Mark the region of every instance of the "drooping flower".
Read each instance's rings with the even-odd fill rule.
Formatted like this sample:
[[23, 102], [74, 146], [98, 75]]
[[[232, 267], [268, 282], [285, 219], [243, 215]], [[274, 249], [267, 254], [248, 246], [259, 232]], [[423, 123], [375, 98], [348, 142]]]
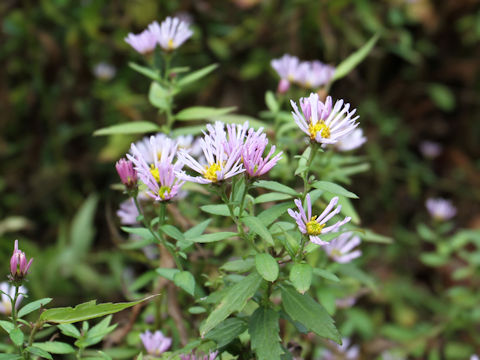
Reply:
[[297, 57], [286, 54], [281, 58], [272, 60], [271, 63], [272, 68], [276, 71], [280, 78], [280, 81], [278, 85], [278, 92], [283, 94], [290, 88], [290, 83], [295, 81], [298, 77], [299, 65], [299, 60]]
[[258, 130], [250, 129], [242, 149], [241, 155], [244, 167], [249, 176], [254, 177], [258, 177], [263, 175], [272, 169], [281, 158], [283, 153], [282, 150], [273, 157], [272, 156], [275, 152], [276, 148], [273, 144], [270, 149], [270, 150], [266, 156], [262, 157], [268, 143], [268, 139], [263, 131], [263, 127]]
[[193, 31], [189, 27], [188, 23], [185, 22], [176, 17], [167, 17], [160, 25], [155, 21], [148, 26], [149, 31], [153, 34], [157, 41], [160, 46], [165, 50], [169, 52], [175, 50], [180, 46], [189, 38], [193, 35]]
[[133, 166], [132, 162], [123, 158], [117, 162], [115, 166], [122, 183], [129, 189], [136, 188], [138, 179], [137, 173]]
[[[167, 138], [161, 143], [157, 141], [156, 137], [152, 136], [150, 139], [150, 148], [151, 152], [147, 159], [139, 149], [133, 143], [131, 147], [131, 154], [127, 154], [127, 158], [132, 161], [140, 179], [148, 188], [147, 194], [157, 201], [168, 201], [177, 195], [184, 182], [177, 178], [175, 174], [182, 169], [183, 163], [180, 161], [173, 162], [176, 153], [177, 145], [172, 139]], [[153, 162], [147, 161], [153, 159]]]
[[316, 89], [329, 83], [333, 76], [335, 72], [335, 67], [325, 64], [317, 60], [313, 61], [301, 62], [298, 68], [295, 79], [298, 84], [306, 88], [312, 89]]
[[342, 338], [342, 346], [332, 342], [332, 350], [327, 350], [324, 352], [322, 360], [334, 360], [338, 359], [347, 360], [355, 360], [359, 359], [360, 351], [360, 347], [357, 345], [350, 346], [351, 344], [351, 340], [347, 338]]
[[138, 34], [129, 33], [127, 37], [124, 40], [130, 45], [138, 52], [144, 55], [152, 52], [155, 48], [157, 44], [157, 40], [155, 35], [149, 29], [145, 29], [144, 31]]
[[164, 335], [159, 329], [153, 333], [148, 330], [140, 334], [140, 337], [146, 350], [149, 355], [159, 356], [160, 355], [169, 349], [172, 343], [172, 339], [168, 337], [164, 336]]
[[[15, 295], [15, 286], [11, 285], [6, 282], [2, 282], [0, 285], [1, 298], [0, 307], [0, 312], [6, 315], [10, 315], [12, 311], [12, 304], [11, 299], [13, 299]], [[27, 293], [27, 289], [23, 286], [19, 286], [19, 294], [15, 303], [15, 308], [17, 309], [23, 299], [23, 295]]]
[[426, 140], [421, 142], [419, 147], [421, 152], [424, 157], [428, 158], [433, 159], [437, 157], [442, 153], [443, 149], [441, 145], [441, 144], [431, 141]]
[[[240, 160], [242, 146], [230, 146], [227, 139], [223, 123], [217, 122], [214, 127], [209, 127], [210, 134], [205, 133], [203, 138], [199, 140], [205, 159], [206, 164], [201, 164], [195, 159], [185, 150], [180, 150], [178, 154], [178, 159], [193, 170], [201, 175], [196, 177], [188, 175], [183, 171], [177, 172], [178, 177], [183, 180], [202, 184], [215, 183], [222, 181], [245, 171]], [[227, 154], [227, 150], [231, 150], [230, 154]]]
[[31, 265], [33, 261], [33, 257], [27, 262], [26, 256], [24, 252], [18, 249], [18, 240], [15, 240], [14, 246], [14, 250], [11, 257], [10, 262], [10, 267], [11, 275], [14, 280], [22, 280], [26, 276]]
[[323, 248], [329, 256], [331, 258], [335, 261], [339, 263], [347, 263], [361, 256], [362, 252], [359, 250], [351, 251], [361, 243], [361, 239], [357, 236], [351, 236], [354, 235], [350, 232], [347, 232], [340, 235], [336, 238], [325, 245]]
[[430, 198], [426, 200], [426, 207], [431, 216], [434, 220], [443, 221], [448, 220], [452, 218], [456, 215], [457, 211], [456, 207], [452, 205], [451, 201], [446, 199], [440, 198]]
[[209, 352], [208, 356], [203, 354], [199, 355], [195, 355], [194, 353], [190, 354], [184, 354], [180, 355], [180, 359], [183, 360], [214, 360], [217, 358], [218, 352], [219, 351], [214, 351], [216, 352]]
[[363, 131], [361, 128], [357, 128], [350, 133], [341, 138], [341, 139], [333, 146], [340, 151], [348, 151], [353, 150], [362, 146], [367, 140], [368, 139], [364, 136]]
[[334, 144], [345, 136], [352, 132], [359, 124], [356, 120], [360, 117], [355, 115], [356, 109], [350, 110], [350, 104], [345, 104], [343, 100], [337, 100], [332, 109], [332, 99], [329, 95], [324, 103], [319, 100], [318, 94], [312, 93], [308, 98], [301, 98], [299, 102], [302, 111], [300, 112], [295, 102], [291, 100], [291, 104], [294, 110], [292, 114], [297, 124], [304, 133], [308, 135], [311, 140], [321, 144]]
[[342, 220], [330, 226], [326, 227], [326, 223], [334, 216], [340, 213], [341, 209], [341, 205], [339, 205], [334, 209], [338, 202], [338, 197], [333, 198], [322, 213], [318, 216], [312, 216], [312, 207], [310, 194], [307, 194], [306, 198], [307, 212], [306, 214], [300, 199], [294, 201], [299, 211], [298, 212], [288, 208], [288, 214], [295, 219], [301, 233], [309, 236], [310, 241], [319, 245], [324, 245], [329, 243], [320, 239], [319, 235], [331, 232], [337, 232], [344, 224], [348, 223], [351, 219], [350, 217], [346, 217]]

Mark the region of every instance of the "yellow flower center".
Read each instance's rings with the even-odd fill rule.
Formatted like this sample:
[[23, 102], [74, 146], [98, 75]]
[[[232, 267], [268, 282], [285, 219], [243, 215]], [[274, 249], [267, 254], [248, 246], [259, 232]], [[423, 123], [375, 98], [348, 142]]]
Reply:
[[315, 124], [315, 125], [310, 122], [309, 126], [310, 138], [313, 140], [315, 140], [317, 133], [320, 132], [321, 136], [324, 138], [330, 138], [330, 129], [325, 123], [322, 119], [319, 122]]
[[168, 50], [174, 50], [174, 44], [173, 39], [169, 39], [168, 41], [167, 48], [168, 46]]
[[160, 184], [160, 178], [159, 169], [154, 166], [154, 164], [151, 164], [150, 167], [150, 172], [158, 184], [159, 182]]
[[333, 249], [331, 252], [331, 256], [339, 257], [343, 255], [342, 254], [341, 251], [337, 249]]
[[207, 179], [213, 182], [216, 182], [217, 180], [217, 172], [221, 170], [221, 168], [220, 164], [216, 163], [213, 164], [209, 166], [205, 166], [206, 172], [205, 170], [204, 177]]
[[162, 186], [161, 186], [158, 192], [158, 194], [162, 200], [165, 200], [165, 193], [170, 194], [171, 188], [168, 186], [164, 186], [166, 185]]
[[313, 216], [310, 220], [306, 225], [308, 235], [313, 235], [315, 236], [321, 234], [322, 229], [324, 228], [325, 224], [320, 224], [315, 221], [317, 217], [318, 216]]
[[2, 301], [2, 304], [4, 308], [4, 314], [8, 316], [9, 315], [10, 315], [12, 310], [11, 303], [10, 301]]

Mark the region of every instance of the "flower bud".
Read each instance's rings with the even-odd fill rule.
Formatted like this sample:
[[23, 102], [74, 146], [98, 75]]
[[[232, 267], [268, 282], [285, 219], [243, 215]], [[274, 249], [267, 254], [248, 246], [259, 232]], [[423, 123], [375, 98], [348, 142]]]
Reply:
[[133, 164], [131, 161], [121, 158], [116, 164], [116, 169], [122, 183], [129, 189], [135, 188], [138, 180], [137, 173], [133, 166]]
[[26, 276], [31, 265], [33, 261], [33, 257], [27, 262], [26, 256], [24, 252], [18, 249], [18, 240], [15, 240], [14, 250], [12, 256], [10, 260], [10, 270], [13, 281], [21, 281]]

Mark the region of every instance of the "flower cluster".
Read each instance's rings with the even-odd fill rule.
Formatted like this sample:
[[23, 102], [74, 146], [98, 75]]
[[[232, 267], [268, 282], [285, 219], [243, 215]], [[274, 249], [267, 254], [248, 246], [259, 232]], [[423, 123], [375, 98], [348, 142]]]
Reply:
[[125, 40], [129, 44], [138, 52], [142, 54], [147, 54], [153, 51], [158, 44], [163, 49], [168, 52], [171, 52], [183, 44], [187, 39], [191, 37], [193, 33], [188, 24], [178, 18], [167, 17], [160, 25], [156, 20], [152, 23], [142, 32], [138, 34], [129, 33]]
[[313, 61], [300, 61], [297, 57], [286, 54], [282, 57], [271, 61], [271, 65], [280, 77], [278, 88], [278, 93], [285, 93], [289, 88], [291, 83], [295, 83], [305, 88], [312, 89], [316, 89], [329, 83], [334, 75], [335, 71], [334, 67], [323, 63], [317, 60]]
[[11, 276], [14, 281], [20, 281], [26, 276], [31, 265], [33, 261], [32, 257], [28, 262], [24, 252], [18, 249], [18, 240], [15, 240], [14, 246], [14, 250], [10, 260], [10, 268]]

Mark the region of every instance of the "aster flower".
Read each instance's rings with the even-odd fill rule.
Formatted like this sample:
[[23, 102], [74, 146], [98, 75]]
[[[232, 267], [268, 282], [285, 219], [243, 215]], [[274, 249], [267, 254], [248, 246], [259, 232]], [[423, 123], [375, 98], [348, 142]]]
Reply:
[[350, 104], [345, 104], [343, 100], [337, 100], [332, 109], [332, 99], [329, 95], [324, 103], [319, 100], [318, 94], [312, 93], [308, 98], [301, 98], [299, 102], [302, 111], [300, 112], [295, 102], [291, 100], [291, 104], [294, 110], [292, 114], [297, 124], [303, 132], [309, 136], [311, 140], [321, 144], [333, 144], [354, 130], [359, 124], [355, 121], [360, 117], [355, 115], [356, 109], [350, 110]]
[[101, 62], [97, 64], [96, 64], [93, 69], [93, 74], [98, 78], [102, 80], [109, 80], [113, 78], [115, 76], [116, 72], [116, 68], [112, 65], [105, 62]]
[[[10, 315], [12, 311], [12, 304], [11, 299], [13, 299], [15, 295], [15, 286], [11, 285], [5, 281], [0, 284], [1, 303], [0, 301], [0, 312], [6, 315]], [[27, 289], [23, 286], [19, 286], [19, 294], [16, 301], [15, 305], [15, 309], [19, 309], [18, 308], [20, 304], [23, 299], [23, 295], [27, 293]]]
[[298, 77], [299, 65], [299, 60], [297, 57], [286, 54], [284, 56], [278, 59], [272, 59], [271, 64], [272, 68], [276, 71], [280, 78], [281, 79], [278, 86], [278, 93], [285, 93], [290, 88], [290, 83], [295, 81]]
[[129, 189], [136, 187], [138, 179], [137, 177], [137, 173], [133, 166], [133, 163], [130, 161], [122, 158], [117, 162], [115, 166], [122, 183]]
[[456, 207], [453, 206], [450, 200], [448, 200], [441, 198], [429, 198], [426, 202], [426, 207], [431, 216], [434, 220], [443, 221], [448, 220], [452, 218], [456, 215], [457, 211]]
[[361, 128], [357, 128], [351, 132], [343, 137], [335, 144], [335, 148], [341, 151], [348, 151], [353, 150], [362, 146], [367, 140], [363, 133], [363, 131]]
[[473, 354], [472, 356], [471, 354], [470, 360], [480, 360], [479, 356], [475, 354]]
[[159, 356], [170, 348], [172, 341], [172, 339], [163, 335], [163, 334], [159, 329], [153, 333], [148, 330], [140, 334], [140, 337], [146, 350], [149, 355]]
[[149, 25], [149, 30], [154, 36], [158, 42], [159, 45], [165, 50], [169, 52], [174, 50], [180, 46], [189, 38], [193, 35], [193, 31], [189, 27], [189, 25], [185, 22], [176, 17], [167, 17], [160, 25], [155, 21]]
[[361, 239], [357, 236], [352, 236], [352, 232], [348, 232], [340, 235], [336, 238], [325, 245], [323, 248], [329, 256], [331, 258], [335, 261], [339, 263], [347, 263], [361, 256], [362, 252], [359, 250], [351, 251], [361, 243]]
[[320, 87], [329, 83], [333, 76], [335, 71], [335, 67], [325, 64], [319, 61], [314, 61], [310, 62], [303, 62], [299, 65], [295, 80], [300, 85], [307, 88], [315, 89]]
[[428, 158], [433, 159], [437, 157], [441, 154], [443, 150], [442, 146], [438, 143], [431, 141], [426, 140], [421, 142], [419, 147], [421, 152], [424, 157]]
[[334, 360], [338, 359], [347, 360], [354, 360], [359, 359], [360, 347], [357, 345], [350, 346], [352, 342], [347, 338], [342, 338], [342, 345], [340, 345], [333, 343], [332, 344], [333, 351], [327, 350], [324, 352], [322, 360]]
[[116, 214], [119, 218], [122, 225], [138, 225], [137, 217], [139, 216], [139, 213], [133, 198], [129, 198], [121, 203], [118, 210]]
[[[127, 158], [132, 161], [140, 179], [148, 188], [147, 195], [158, 201], [166, 201], [172, 199], [179, 191], [184, 182], [178, 179], [175, 174], [182, 169], [183, 165], [181, 161], [172, 162], [176, 153], [176, 143], [167, 137], [161, 144], [153, 135], [150, 140], [150, 147], [151, 152], [148, 159], [143, 156], [141, 151], [133, 143], [131, 147], [131, 155], [127, 153]], [[152, 158], [153, 162], [149, 162]]]
[[[207, 127], [211, 134], [204, 134], [204, 138], [200, 139], [200, 143], [205, 159], [206, 164], [201, 164], [184, 150], [180, 150], [178, 154], [178, 159], [193, 170], [201, 175], [195, 177], [187, 175], [184, 171], [178, 171], [177, 176], [181, 179], [202, 184], [215, 183], [222, 181], [245, 171], [240, 161], [241, 151], [241, 146], [234, 147], [229, 145], [223, 128], [224, 124], [220, 122], [216, 122], [215, 127]], [[227, 154], [226, 150], [231, 150], [230, 154]]]
[[294, 201], [299, 211], [298, 212], [288, 208], [288, 213], [296, 222], [301, 233], [309, 236], [310, 241], [321, 246], [329, 243], [321, 240], [318, 235], [325, 234], [331, 232], [337, 232], [340, 228], [342, 226], [351, 220], [351, 217], [346, 217], [342, 220], [337, 222], [331, 226], [325, 227], [327, 222], [334, 216], [340, 213], [341, 209], [341, 205], [339, 205], [334, 209], [338, 202], [338, 197], [334, 197], [322, 213], [318, 216], [312, 216], [312, 207], [310, 195], [308, 193], [306, 197], [307, 213], [306, 213], [299, 198]]
[[270, 150], [266, 156], [262, 157], [268, 143], [268, 140], [265, 133], [263, 132], [263, 128], [261, 128], [256, 132], [252, 129], [249, 130], [245, 143], [242, 148], [241, 156], [245, 169], [249, 176], [254, 177], [258, 177], [263, 175], [272, 169], [281, 158], [283, 153], [282, 151], [272, 157], [276, 149], [275, 145], [271, 146]]
[[124, 40], [130, 45], [138, 52], [142, 54], [146, 54], [150, 53], [155, 49], [157, 42], [156, 36], [149, 29], [145, 29], [144, 31], [138, 34], [129, 33], [127, 37]]
[[214, 351], [216, 352], [209, 352], [209, 354], [207, 355], [201, 354], [203, 355], [195, 355], [194, 353], [186, 355], [187, 354], [184, 354], [180, 355], [180, 359], [183, 360], [215, 360], [218, 354], [218, 351]]
[[10, 267], [11, 275], [14, 280], [22, 280], [26, 276], [31, 265], [33, 261], [33, 257], [27, 262], [26, 256], [24, 252], [18, 249], [18, 240], [15, 240], [14, 245], [14, 250], [11, 257], [10, 262]]

